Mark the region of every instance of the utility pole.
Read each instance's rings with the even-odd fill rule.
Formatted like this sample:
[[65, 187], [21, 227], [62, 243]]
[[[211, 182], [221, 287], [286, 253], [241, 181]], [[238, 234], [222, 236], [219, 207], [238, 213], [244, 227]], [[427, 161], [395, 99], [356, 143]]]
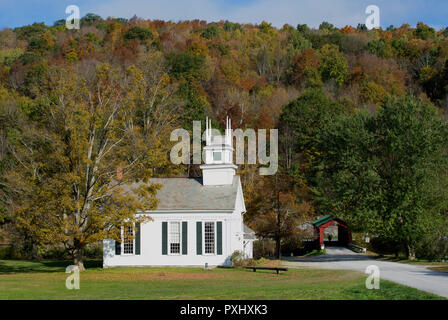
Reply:
[[276, 251], [277, 259], [280, 260], [281, 258], [281, 217], [280, 202], [280, 198], [279, 196], [280, 192], [278, 184], [278, 173], [274, 176], [276, 176], [275, 181], [275, 187], [277, 195], [277, 222], [276, 241]]

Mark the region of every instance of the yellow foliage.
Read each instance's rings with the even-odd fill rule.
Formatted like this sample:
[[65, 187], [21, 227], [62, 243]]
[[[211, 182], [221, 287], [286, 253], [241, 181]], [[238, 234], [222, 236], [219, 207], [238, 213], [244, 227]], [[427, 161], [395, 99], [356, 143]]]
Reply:
[[385, 89], [380, 85], [372, 81], [370, 81], [362, 88], [360, 96], [362, 101], [365, 103], [369, 103], [378, 104], [382, 102], [387, 96], [387, 93]]

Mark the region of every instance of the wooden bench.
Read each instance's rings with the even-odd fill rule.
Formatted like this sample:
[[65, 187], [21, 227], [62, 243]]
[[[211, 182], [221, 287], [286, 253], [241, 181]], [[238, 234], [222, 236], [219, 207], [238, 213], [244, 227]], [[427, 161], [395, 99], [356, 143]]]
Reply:
[[288, 271], [288, 268], [280, 267], [267, 267], [249, 266], [244, 267], [247, 269], [252, 269], [255, 273], [257, 269], [258, 270], [276, 270], [277, 274], [279, 274], [279, 271]]

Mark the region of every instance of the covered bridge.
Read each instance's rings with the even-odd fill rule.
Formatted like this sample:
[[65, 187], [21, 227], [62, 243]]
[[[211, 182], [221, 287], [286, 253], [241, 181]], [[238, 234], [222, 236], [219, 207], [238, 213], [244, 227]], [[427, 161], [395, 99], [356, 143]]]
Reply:
[[341, 246], [348, 246], [352, 241], [352, 236], [349, 228], [346, 222], [330, 214], [328, 214], [312, 222], [314, 228], [316, 243], [319, 249], [324, 249], [324, 231], [327, 227], [332, 226], [337, 226], [338, 234], [338, 239], [337, 244]]

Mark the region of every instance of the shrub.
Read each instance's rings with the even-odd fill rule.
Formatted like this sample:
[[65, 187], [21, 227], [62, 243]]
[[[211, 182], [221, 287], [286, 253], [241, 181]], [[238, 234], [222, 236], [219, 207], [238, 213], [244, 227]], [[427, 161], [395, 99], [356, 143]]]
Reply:
[[436, 235], [429, 235], [423, 239], [421, 244], [417, 247], [416, 254], [417, 258], [430, 260], [435, 261], [446, 260], [448, 257], [448, 240], [446, 237], [435, 234]]
[[255, 260], [251, 258], [244, 258], [244, 256], [243, 252], [239, 251], [234, 251], [230, 259], [233, 267], [238, 267], [253, 266], [260, 262], [257, 262], [259, 261], [263, 262], [265, 261], [263, 257], [262, 259], [264, 260], [259, 259], [261, 260]]
[[233, 266], [237, 267], [242, 266], [242, 261], [244, 258], [244, 256], [242, 252], [240, 251], [234, 251], [230, 259], [232, 263], [232, 267]]
[[379, 254], [393, 254], [398, 255], [401, 251], [402, 253], [403, 248], [402, 244], [399, 243], [390, 239], [386, 239], [379, 237], [374, 237], [370, 239], [370, 243], [366, 245], [368, 249]]
[[68, 254], [64, 248], [53, 248], [49, 249], [43, 251], [42, 256], [45, 260], [46, 259], [65, 260], [70, 258]]
[[19, 251], [13, 247], [12, 246], [8, 246], [6, 247], [0, 247], [0, 260], [15, 259], [21, 259], [22, 257]]
[[[45, 259], [66, 260], [71, 259], [71, 258], [69, 254], [64, 247], [51, 247], [50, 248], [46, 248], [42, 253], [42, 257]], [[84, 256], [85, 258], [96, 259], [101, 259], [103, 254], [101, 245], [93, 245], [84, 249]]]
[[12, 248], [8, 246], [9, 247], [1, 247], [0, 250], [0, 259], [11, 259], [11, 254]]
[[263, 264], [268, 260], [262, 257], [257, 260], [254, 260], [254, 264], [257, 265], [261, 265]]
[[84, 250], [84, 256], [87, 258], [96, 259], [100, 259], [103, 257], [103, 253], [102, 246], [98, 245], [100, 246], [95, 246], [89, 247]]
[[244, 260], [243, 258], [242, 264], [243, 268], [245, 266], [253, 266], [257, 264], [256, 262], [257, 261], [251, 258], [245, 258]]

